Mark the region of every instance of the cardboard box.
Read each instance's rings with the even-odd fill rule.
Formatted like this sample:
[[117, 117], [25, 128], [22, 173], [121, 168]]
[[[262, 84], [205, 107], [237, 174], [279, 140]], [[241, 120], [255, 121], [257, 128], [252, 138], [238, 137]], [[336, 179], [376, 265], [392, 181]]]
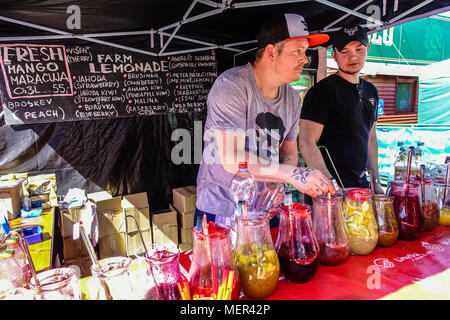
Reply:
[[[130, 256], [135, 256], [135, 253], [137, 249], [143, 246], [141, 238], [138, 231], [133, 231], [135, 232], [129, 232], [127, 235], [127, 255]], [[149, 226], [149, 228], [143, 230], [141, 229], [142, 236], [147, 247], [151, 244], [152, 244], [152, 230]]]
[[44, 195], [48, 194], [49, 198], [50, 206], [53, 207], [58, 207], [57, 195], [56, 174], [42, 174], [40, 175], [30, 176], [24, 181], [23, 186], [23, 190], [24, 196], [32, 197], [33, 196]]
[[89, 257], [89, 254], [84, 243], [82, 239], [80, 238], [76, 240], [73, 240], [72, 237], [68, 237], [70, 238], [63, 238], [63, 251], [64, 259], [65, 261], [83, 258]]
[[191, 243], [180, 243], [178, 246], [178, 247], [180, 251], [180, 252], [189, 251], [187, 250], [192, 250], [193, 248], [193, 244]]
[[[133, 216], [137, 221], [138, 225], [141, 230], [147, 230], [151, 228], [150, 214], [148, 201], [147, 198], [147, 192], [141, 193], [123, 196], [122, 203], [122, 207], [124, 210], [126, 216]], [[127, 233], [134, 232], [138, 230], [136, 222], [133, 218], [127, 217]]]
[[121, 232], [119, 233], [115, 233], [99, 238], [98, 246], [99, 250], [99, 258], [102, 259], [110, 257], [121, 256], [127, 256], [126, 252], [125, 241], [125, 233]]
[[70, 209], [59, 207], [60, 212], [59, 216], [60, 220], [59, 219], [59, 224], [61, 235], [64, 238], [71, 238], [73, 234], [73, 225], [79, 221], [81, 214], [80, 212], [82, 208], [72, 208]]
[[194, 225], [194, 223], [195, 211], [194, 211], [183, 213], [177, 211], [178, 224], [180, 227], [181, 228], [186, 228], [193, 227]]
[[174, 245], [177, 246], [178, 244], [178, 234], [177, 213], [175, 209], [171, 205], [168, 211], [162, 211], [152, 213], [152, 221], [153, 239], [153, 243], [158, 244]]
[[187, 186], [184, 187], [173, 189], [173, 205], [178, 211], [182, 213], [195, 211], [196, 207], [196, 202], [197, 198], [196, 191], [196, 186]]
[[12, 220], [20, 216], [20, 211], [22, 207], [21, 202], [22, 197], [23, 199], [23, 188], [22, 184], [23, 180], [12, 180], [10, 181], [0, 181], [0, 197], [6, 205], [7, 212], [8, 216], [8, 220]]
[[99, 234], [99, 238], [115, 234], [119, 232], [125, 233], [125, 226], [124, 213], [122, 207], [122, 201], [120, 196], [118, 197], [114, 197], [110, 199], [102, 200], [96, 202], [96, 208], [98, 220]]
[[60, 219], [60, 228], [61, 234], [63, 238], [71, 238], [73, 234], [73, 225], [79, 222], [81, 217], [84, 210], [90, 210], [90, 206], [81, 206], [83, 207], [65, 208], [59, 207], [60, 213], [59, 217]]
[[192, 244], [193, 242], [193, 227], [189, 227], [191, 228], [180, 228], [180, 242], [183, 243], [188, 243]]
[[83, 257], [85, 258], [81, 258], [69, 260], [64, 260], [66, 261], [64, 267], [68, 267], [72, 265], [77, 266], [80, 272], [80, 278], [82, 278], [87, 277], [92, 275], [91, 270], [92, 262], [90, 258], [88, 257]]

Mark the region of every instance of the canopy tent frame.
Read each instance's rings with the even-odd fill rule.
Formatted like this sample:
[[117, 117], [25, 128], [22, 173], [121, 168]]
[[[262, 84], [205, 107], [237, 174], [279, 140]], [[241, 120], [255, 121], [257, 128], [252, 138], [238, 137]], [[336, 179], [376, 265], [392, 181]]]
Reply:
[[[238, 46], [256, 43], [256, 40], [242, 41], [233, 43], [219, 44], [203, 41], [184, 36], [177, 35], [182, 25], [220, 14], [229, 9], [236, 9], [304, 2], [317, 2], [345, 13], [343, 16], [327, 25], [323, 29], [314, 31], [311, 33], [336, 31], [339, 28], [330, 28], [341, 21], [351, 15], [369, 21], [363, 26], [371, 26], [370, 33], [376, 32], [386, 28], [419, 9], [436, 0], [427, 0], [417, 5], [388, 21], [382, 21], [358, 12], [358, 11], [375, 0], [368, 0], [353, 9], [345, 7], [327, 0], [283, 0], [279, 1], [271, 0], [259, 0], [242, 3], [233, 3], [233, 0], [224, 0], [217, 2], [210, 0], [193, 0], [191, 4], [183, 15], [182, 19], [176, 22], [156, 29], [133, 31], [95, 33], [82, 34], [72, 33], [55, 29], [2, 16], [0, 16], [0, 20], [58, 34], [56, 35], [28, 36], [16, 37], [0, 37], [0, 41], [27, 41], [44, 40], [67, 39], [78, 39], [97, 43], [108, 46], [152, 56], [165, 56], [175, 54], [181, 54], [214, 49], [220, 49], [240, 53], [247, 51], [245, 50], [237, 49]], [[150, 35], [151, 46], [154, 46], [154, 34], [159, 34], [161, 38], [161, 50], [157, 53], [98, 39], [102, 37], [114, 37], [125, 36]], [[166, 51], [167, 47], [173, 39], [176, 39], [192, 43], [203, 45], [198, 48], [173, 51]], [[189, 15], [198, 2], [214, 9], [191, 17]], [[170, 33], [164, 31], [174, 28], [175, 29]], [[163, 42], [163, 37], [168, 37], [167, 41]]]
[[[322, 31], [332, 31], [331, 26], [332, 26], [348, 17], [350, 14], [351, 13], [346, 13], [346, 14], [337, 19], [326, 26], [324, 27]], [[359, 5], [355, 8], [354, 7], [353, 11], [357, 11], [369, 4], [373, 2], [375, 0], [369, 0]], [[333, 28], [336, 29], [338, 28]]]

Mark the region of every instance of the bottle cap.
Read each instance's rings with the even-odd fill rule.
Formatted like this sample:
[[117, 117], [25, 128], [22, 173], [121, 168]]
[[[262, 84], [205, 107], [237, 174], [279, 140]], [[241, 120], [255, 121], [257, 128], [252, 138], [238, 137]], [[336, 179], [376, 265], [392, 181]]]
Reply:
[[239, 162], [239, 168], [248, 168], [248, 164], [246, 160], [245, 162]]

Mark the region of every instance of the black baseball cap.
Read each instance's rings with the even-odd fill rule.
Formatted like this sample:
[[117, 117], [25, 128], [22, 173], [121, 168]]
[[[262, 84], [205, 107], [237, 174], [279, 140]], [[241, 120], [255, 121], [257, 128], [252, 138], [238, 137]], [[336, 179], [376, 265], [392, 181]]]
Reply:
[[301, 15], [290, 13], [278, 14], [273, 16], [265, 23], [261, 27], [256, 35], [256, 39], [258, 42], [258, 48], [263, 48], [269, 44], [274, 44], [284, 40], [290, 40], [304, 38], [308, 39], [309, 43], [309, 47], [311, 47], [325, 43], [329, 40], [329, 36], [325, 34], [310, 34], [305, 20]]
[[368, 35], [365, 29], [358, 25], [352, 25], [354, 26], [344, 27], [338, 30], [332, 37], [332, 44], [333, 48], [335, 48], [340, 51], [349, 43], [354, 41], [358, 41], [367, 47], [368, 43]]

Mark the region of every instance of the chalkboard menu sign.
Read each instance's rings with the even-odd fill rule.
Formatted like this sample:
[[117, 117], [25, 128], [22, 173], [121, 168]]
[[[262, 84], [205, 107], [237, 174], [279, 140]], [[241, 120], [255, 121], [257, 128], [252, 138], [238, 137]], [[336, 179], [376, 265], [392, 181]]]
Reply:
[[210, 51], [201, 53], [155, 57], [105, 46], [69, 45], [6, 44], [0, 46], [0, 59], [1, 67], [0, 86], [1, 100], [7, 124], [15, 124], [115, 118], [120, 117], [201, 111], [205, 110], [207, 95], [217, 75], [217, 67], [214, 53]]

